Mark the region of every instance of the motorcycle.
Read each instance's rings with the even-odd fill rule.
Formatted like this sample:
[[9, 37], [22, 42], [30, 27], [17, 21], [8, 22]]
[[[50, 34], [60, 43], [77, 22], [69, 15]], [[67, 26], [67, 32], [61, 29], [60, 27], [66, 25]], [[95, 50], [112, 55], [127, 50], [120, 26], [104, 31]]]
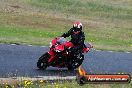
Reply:
[[37, 63], [37, 67], [40, 69], [46, 70], [45, 69], [50, 66], [54, 67], [65, 68], [65, 67], [69, 69], [67, 70], [73, 70], [79, 67], [82, 63], [84, 59], [84, 57], [83, 53], [87, 53], [92, 47], [92, 45], [88, 43], [84, 45], [87, 46], [83, 48], [81, 52], [77, 50], [73, 50], [74, 47], [73, 42], [72, 44], [69, 40], [68, 42], [64, 37], [60, 37], [53, 39], [50, 43], [50, 47], [49, 51], [43, 54], [39, 59]]

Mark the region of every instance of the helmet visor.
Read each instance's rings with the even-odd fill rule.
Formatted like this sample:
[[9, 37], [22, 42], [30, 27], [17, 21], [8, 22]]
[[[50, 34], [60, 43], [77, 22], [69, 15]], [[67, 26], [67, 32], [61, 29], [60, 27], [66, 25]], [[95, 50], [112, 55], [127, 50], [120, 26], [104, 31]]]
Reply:
[[81, 31], [81, 29], [76, 27], [75, 26], [73, 30], [74, 32]]

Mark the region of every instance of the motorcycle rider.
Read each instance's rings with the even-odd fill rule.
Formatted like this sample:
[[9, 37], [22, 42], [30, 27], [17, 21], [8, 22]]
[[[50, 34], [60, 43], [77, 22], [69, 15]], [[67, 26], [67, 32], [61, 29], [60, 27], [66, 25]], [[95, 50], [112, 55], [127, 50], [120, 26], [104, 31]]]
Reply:
[[[60, 55], [59, 59], [61, 60], [58, 60], [54, 62], [54, 61], [49, 64], [57, 65], [60, 66], [57, 64], [62, 64], [61, 61], [62, 63], [61, 59], [64, 60], [64, 61], [67, 66], [68, 70], [73, 70], [77, 67], [81, 65], [84, 59], [84, 57], [82, 53], [82, 50], [85, 46], [84, 42], [85, 38], [84, 32], [82, 30], [82, 23], [80, 22], [76, 22], [72, 25], [74, 26], [67, 32], [60, 36], [65, 38], [71, 36], [71, 38], [70, 42], [72, 42], [74, 46], [75, 47], [73, 47], [69, 49], [68, 47], [68, 51], [73, 54], [69, 54], [73, 56], [70, 56], [70, 57], [63, 59], [63, 57], [62, 59]], [[56, 46], [52, 45], [54, 46], [51, 45], [52, 48], [51, 47], [50, 50], [48, 52], [41, 56], [38, 63], [37, 64], [37, 65], [39, 68], [44, 67], [40, 65], [45, 65], [48, 61], [48, 64], [53, 57], [54, 59], [54, 50], [51, 49], [53, 48]], [[44, 57], [44, 61], [42, 62], [45, 62], [45, 64], [41, 64], [41, 60], [43, 60]], [[55, 42], [57, 42], [56, 40]]]
[[78, 21], [76, 22], [74, 22], [73, 27], [67, 32], [60, 36], [65, 38], [71, 36], [71, 38], [70, 42], [72, 42], [73, 43], [75, 47], [71, 49], [74, 51], [78, 51], [81, 52], [83, 48], [84, 47], [85, 47], [84, 41], [85, 39], [85, 35], [83, 31], [82, 30], [82, 23]]
[[[71, 38], [70, 42], [72, 42], [74, 46], [73, 48], [69, 49], [69, 52], [74, 53], [73, 56], [74, 54], [76, 58], [76, 54], [77, 55], [81, 52], [84, 47], [86, 47], [84, 43], [85, 37], [85, 35], [83, 31], [82, 30], [82, 23], [77, 21], [78, 22], [74, 22], [73, 27], [67, 32], [61, 35], [60, 37], [64, 37], [65, 38], [71, 36]], [[48, 53], [47, 54], [49, 58], [51, 55], [49, 53], [55, 53], [53, 52], [52, 51], [52, 50]], [[53, 45], [52, 47], [54, 47]]]

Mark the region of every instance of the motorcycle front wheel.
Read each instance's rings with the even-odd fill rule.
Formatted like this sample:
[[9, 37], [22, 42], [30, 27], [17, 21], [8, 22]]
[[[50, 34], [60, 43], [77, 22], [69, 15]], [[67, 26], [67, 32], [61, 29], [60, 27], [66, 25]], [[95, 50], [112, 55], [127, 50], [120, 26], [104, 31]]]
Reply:
[[49, 55], [50, 54], [46, 53], [42, 55], [39, 59], [37, 63], [37, 67], [42, 70], [45, 70], [48, 66], [48, 61], [47, 63], [49, 56]]

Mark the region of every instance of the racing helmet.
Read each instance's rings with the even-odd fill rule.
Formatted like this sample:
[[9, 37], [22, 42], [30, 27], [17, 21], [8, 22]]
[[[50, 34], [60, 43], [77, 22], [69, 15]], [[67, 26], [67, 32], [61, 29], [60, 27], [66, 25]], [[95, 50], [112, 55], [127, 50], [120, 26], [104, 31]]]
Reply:
[[73, 26], [73, 30], [74, 34], [78, 34], [82, 29], [82, 23], [78, 21], [76, 22], [74, 22]]

